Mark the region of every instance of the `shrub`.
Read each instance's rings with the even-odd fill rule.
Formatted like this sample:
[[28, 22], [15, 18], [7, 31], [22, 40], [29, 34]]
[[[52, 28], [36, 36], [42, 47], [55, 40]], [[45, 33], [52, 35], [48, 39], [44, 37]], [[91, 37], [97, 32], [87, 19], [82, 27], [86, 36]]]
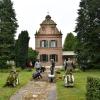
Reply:
[[5, 61], [1, 60], [0, 61], [0, 69], [1, 69], [5, 68], [6, 64]]
[[100, 100], [100, 78], [98, 78], [88, 77], [87, 80], [87, 87], [86, 100]]

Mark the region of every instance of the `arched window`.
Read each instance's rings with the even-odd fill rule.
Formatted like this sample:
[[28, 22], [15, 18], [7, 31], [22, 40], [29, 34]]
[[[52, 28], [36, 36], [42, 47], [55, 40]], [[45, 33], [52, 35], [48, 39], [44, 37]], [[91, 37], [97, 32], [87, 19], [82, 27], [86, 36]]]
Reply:
[[55, 48], [53, 47], [57, 47], [57, 41], [55, 40], [51, 40], [50, 43], [50, 47]]
[[41, 54], [40, 57], [40, 61], [43, 62], [48, 62], [48, 55], [46, 54]]
[[40, 41], [40, 47], [48, 47], [48, 41], [47, 40], [44, 40]]

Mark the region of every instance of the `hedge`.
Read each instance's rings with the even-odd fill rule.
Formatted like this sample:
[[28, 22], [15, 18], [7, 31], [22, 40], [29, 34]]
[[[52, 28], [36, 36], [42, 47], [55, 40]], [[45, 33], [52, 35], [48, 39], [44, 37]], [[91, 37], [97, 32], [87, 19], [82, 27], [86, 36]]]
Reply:
[[86, 100], [100, 100], [100, 78], [98, 78], [88, 77], [87, 80], [87, 85], [86, 89], [87, 87]]

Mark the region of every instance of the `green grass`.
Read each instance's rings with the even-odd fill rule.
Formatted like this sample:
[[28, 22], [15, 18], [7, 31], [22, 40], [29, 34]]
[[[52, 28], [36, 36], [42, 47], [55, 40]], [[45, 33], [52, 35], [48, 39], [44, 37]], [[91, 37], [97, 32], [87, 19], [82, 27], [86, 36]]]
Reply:
[[[74, 75], [75, 79], [75, 83], [73, 88], [68, 88], [64, 87], [64, 82], [63, 80], [59, 80], [56, 82], [57, 88], [57, 97], [58, 99], [56, 100], [87, 100], [85, 99], [86, 89], [86, 84], [87, 78], [88, 76], [99, 77], [100, 75], [100, 70], [92, 70], [84, 72], [79, 71], [81, 72], [75, 72]], [[30, 81], [32, 74], [33, 71], [31, 72], [24, 70], [23, 70], [19, 73], [19, 77], [20, 83], [17, 87], [13, 88], [14, 87], [10, 88], [12, 87], [3, 87], [6, 81], [7, 77], [9, 73], [9, 71], [5, 70], [1, 71], [0, 72], [0, 100], [9, 100], [10, 96], [14, 94], [19, 89]], [[62, 75], [64, 75], [64, 73], [62, 70]]]
[[[70, 88], [64, 87], [64, 81], [62, 80], [58, 80], [56, 84], [57, 84], [57, 97], [58, 99], [56, 100], [86, 100], [85, 96], [86, 92], [86, 85], [87, 77], [90, 76], [96, 77], [100, 77], [100, 70], [92, 70], [84, 72], [79, 71], [81, 72], [76, 72], [74, 73], [75, 81], [74, 87], [72, 88], [68, 87]], [[65, 75], [63, 73], [62, 71], [62, 75]]]
[[1, 71], [0, 72], [0, 100], [9, 100], [10, 96], [14, 94], [17, 90], [18, 92], [18, 88], [19, 89], [23, 86], [28, 83], [31, 78], [32, 74], [33, 73], [25, 70], [21, 70], [23, 71], [19, 72], [19, 80], [20, 84], [18, 86], [14, 87], [4, 87], [4, 85], [6, 81], [7, 77], [9, 74], [9, 72], [5, 70]]

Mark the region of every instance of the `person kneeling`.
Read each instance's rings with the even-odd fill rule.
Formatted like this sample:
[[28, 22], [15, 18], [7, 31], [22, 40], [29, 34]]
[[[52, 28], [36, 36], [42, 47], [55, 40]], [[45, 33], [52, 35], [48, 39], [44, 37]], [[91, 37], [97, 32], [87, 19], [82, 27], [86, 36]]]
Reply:
[[38, 79], [42, 78], [41, 72], [42, 71], [38, 70], [34, 73], [33, 73], [32, 77], [34, 78], [32, 79], [37, 79], [38, 77]]

